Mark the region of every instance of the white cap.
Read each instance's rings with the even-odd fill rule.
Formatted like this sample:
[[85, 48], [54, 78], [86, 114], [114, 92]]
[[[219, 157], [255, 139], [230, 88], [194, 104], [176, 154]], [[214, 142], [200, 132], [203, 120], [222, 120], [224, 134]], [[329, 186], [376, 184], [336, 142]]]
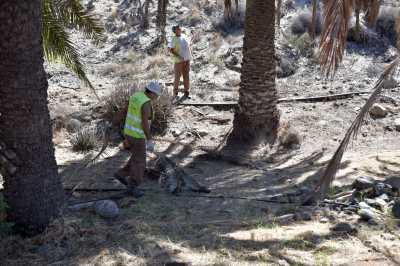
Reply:
[[160, 86], [159, 82], [155, 81], [150, 81], [145, 88], [150, 91], [158, 95], [159, 97], [161, 94], [161, 84]]

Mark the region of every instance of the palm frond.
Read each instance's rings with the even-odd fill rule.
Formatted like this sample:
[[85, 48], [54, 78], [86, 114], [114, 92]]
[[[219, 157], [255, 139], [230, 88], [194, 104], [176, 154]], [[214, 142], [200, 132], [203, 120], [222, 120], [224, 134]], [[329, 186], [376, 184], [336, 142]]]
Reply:
[[317, 191], [320, 198], [324, 198], [326, 195], [330, 186], [333, 181], [338, 170], [343, 156], [347, 148], [349, 143], [352, 139], [355, 140], [364, 120], [367, 115], [369, 110], [379, 97], [383, 89], [383, 82], [392, 76], [399, 65], [400, 59], [396, 58], [385, 70], [377, 81], [374, 87], [371, 95], [351, 125], [346, 134], [328, 165], [320, 181]]
[[379, 14], [380, 8], [381, 5], [379, 0], [369, 0], [368, 3], [369, 4], [365, 7], [364, 8], [364, 12], [366, 12], [366, 20], [369, 26], [371, 26], [375, 25]]
[[81, 4], [79, 0], [44, 0], [51, 5], [55, 16], [62, 20], [66, 27], [71, 27], [83, 33], [85, 37], [92, 40], [97, 44], [103, 39], [104, 27], [95, 16], [95, 15], [85, 9]]
[[343, 58], [348, 30], [349, 30], [349, 23], [353, 8], [353, 0], [326, 0], [324, 6], [324, 25], [320, 43], [320, 53], [319, 58], [322, 69], [327, 75], [331, 74], [334, 75], [339, 65]]
[[42, 28], [43, 47], [45, 56], [50, 61], [59, 61], [76, 74], [87, 86], [91, 88], [97, 98], [99, 98], [94, 88], [85, 74], [85, 68], [80, 59], [80, 54], [70, 39], [68, 32], [66, 31], [62, 20], [54, 14], [54, 10], [51, 4], [44, 2]]

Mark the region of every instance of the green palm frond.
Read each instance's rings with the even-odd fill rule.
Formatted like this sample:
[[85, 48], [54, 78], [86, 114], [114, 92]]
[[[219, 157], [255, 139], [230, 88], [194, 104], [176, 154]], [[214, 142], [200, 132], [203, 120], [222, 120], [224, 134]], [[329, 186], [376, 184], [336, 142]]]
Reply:
[[93, 86], [86, 75], [84, 66], [80, 59], [80, 54], [72, 42], [69, 34], [67, 31], [67, 27], [71, 27], [83, 32], [85, 36], [93, 40], [97, 43], [101, 40], [103, 29], [93, 16], [85, 11], [80, 4], [78, 0], [44, 0], [43, 12], [42, 31], [43, 45], [44, 53], [48, 61], [53, 62], [61, 62], [68, 68], [77, 75], [79, 79], [83, 81], [85, 85], [91, 88], [97, 98], [99, 98]]
[[104, 27], [100, 23], [98, 19], [91, 13], [86, 10], [81, 4], [79, 0], [44, 0], [52, 3], [53, 10], [55, 15], [61, 19], [66, 27], [71, 27], [83, 33], [86, 38], [91, 39], [97, 44], [101, 41], [103, 37]]

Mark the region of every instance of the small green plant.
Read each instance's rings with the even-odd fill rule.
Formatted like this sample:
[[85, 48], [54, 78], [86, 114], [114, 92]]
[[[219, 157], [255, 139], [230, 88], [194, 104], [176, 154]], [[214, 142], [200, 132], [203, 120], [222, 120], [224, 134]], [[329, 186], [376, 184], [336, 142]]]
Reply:
[[223, 69], [223, 68], [225, 65], [224, 60], [219, 56], [214, 54], [212, 55], [211, 55], [209, 59], [209, 63], [210, 63], [218, 67], [219, 70]]
[[72, 137], [71, 141], [72, 147], [74, 151], [82, 152], [86, 152], [90, 151], [96, 147], [97, 140], [97, 136], [95, 130], [92, 128], [82, 128]]
[[308, 33], [305, 33], [299, 36], [291, 36], [288, 40], [289, 44], [295, 48], [299, 53], [301, 55], [305, 57], [311, 58], [313, 56], [314, 52], [314, 43]]

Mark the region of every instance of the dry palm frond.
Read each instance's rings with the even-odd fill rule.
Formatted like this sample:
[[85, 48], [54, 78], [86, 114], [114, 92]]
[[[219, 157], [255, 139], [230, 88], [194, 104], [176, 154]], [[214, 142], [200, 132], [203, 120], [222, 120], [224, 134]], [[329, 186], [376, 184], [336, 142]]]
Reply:
[[281, 14], [282, 4], [282, 0], [277, 0], [276, 7], [276, 22], [278, 30], [280, 28]]
[[371, 26], [375, 25], [376, 22], [379, 14], [380, 8], [380, 1], [378, 0], [371, 0], [365, 1], [365, 0], [363, 1], [368, 3], [364, 3], [364, 5], [362, 9], [366, 14], [366, 20], [368, 25]]
[[320, 43], [320, 52], [319, 59], [323, 70], [327, 75], [334, 74], [337, 69], [339, 64], [342, 60], [344, 52], [347, 35], [349, 28], [349, 23], [353, 8], [353, 0], [326, 0], [324, 7], [324, 27]]
[[350, 141], [356, 139], [357, 135], [368, 112], [371, 107], [379, 97], [383, 89], [383, 85], [384, 81], [388, 79], [392, 76], [399, 64], [400, 60], [399, 58], [396, 58], [385, 70], [380, 77], [373, 88], [373, 92], [368, 100], [363, 107], [360, 112], [355, 119], [346, 133], [344, 138], [329, 163], [322, 177], [319, 185], [317, 191], [320, 197], [323, 198], [325, 197], [332, 182], [338, 170], [344, 153], [347, 148]]
[[[398, 16], [395, 21], [395, 26], [396, 36], [400, 36], [400, 16]], [[396, 42], [396, 46], [399, 51], [400, 48], [400, 37], [398, 37]]]
[[315, 38], [316, 25], [317, 19], [317, 9], [318, 5], [317, 0], [313, 0], [312, 5], [313, 3], [312, 10], [312, 18], [310, 32], [310, 36], [313, 41]]

